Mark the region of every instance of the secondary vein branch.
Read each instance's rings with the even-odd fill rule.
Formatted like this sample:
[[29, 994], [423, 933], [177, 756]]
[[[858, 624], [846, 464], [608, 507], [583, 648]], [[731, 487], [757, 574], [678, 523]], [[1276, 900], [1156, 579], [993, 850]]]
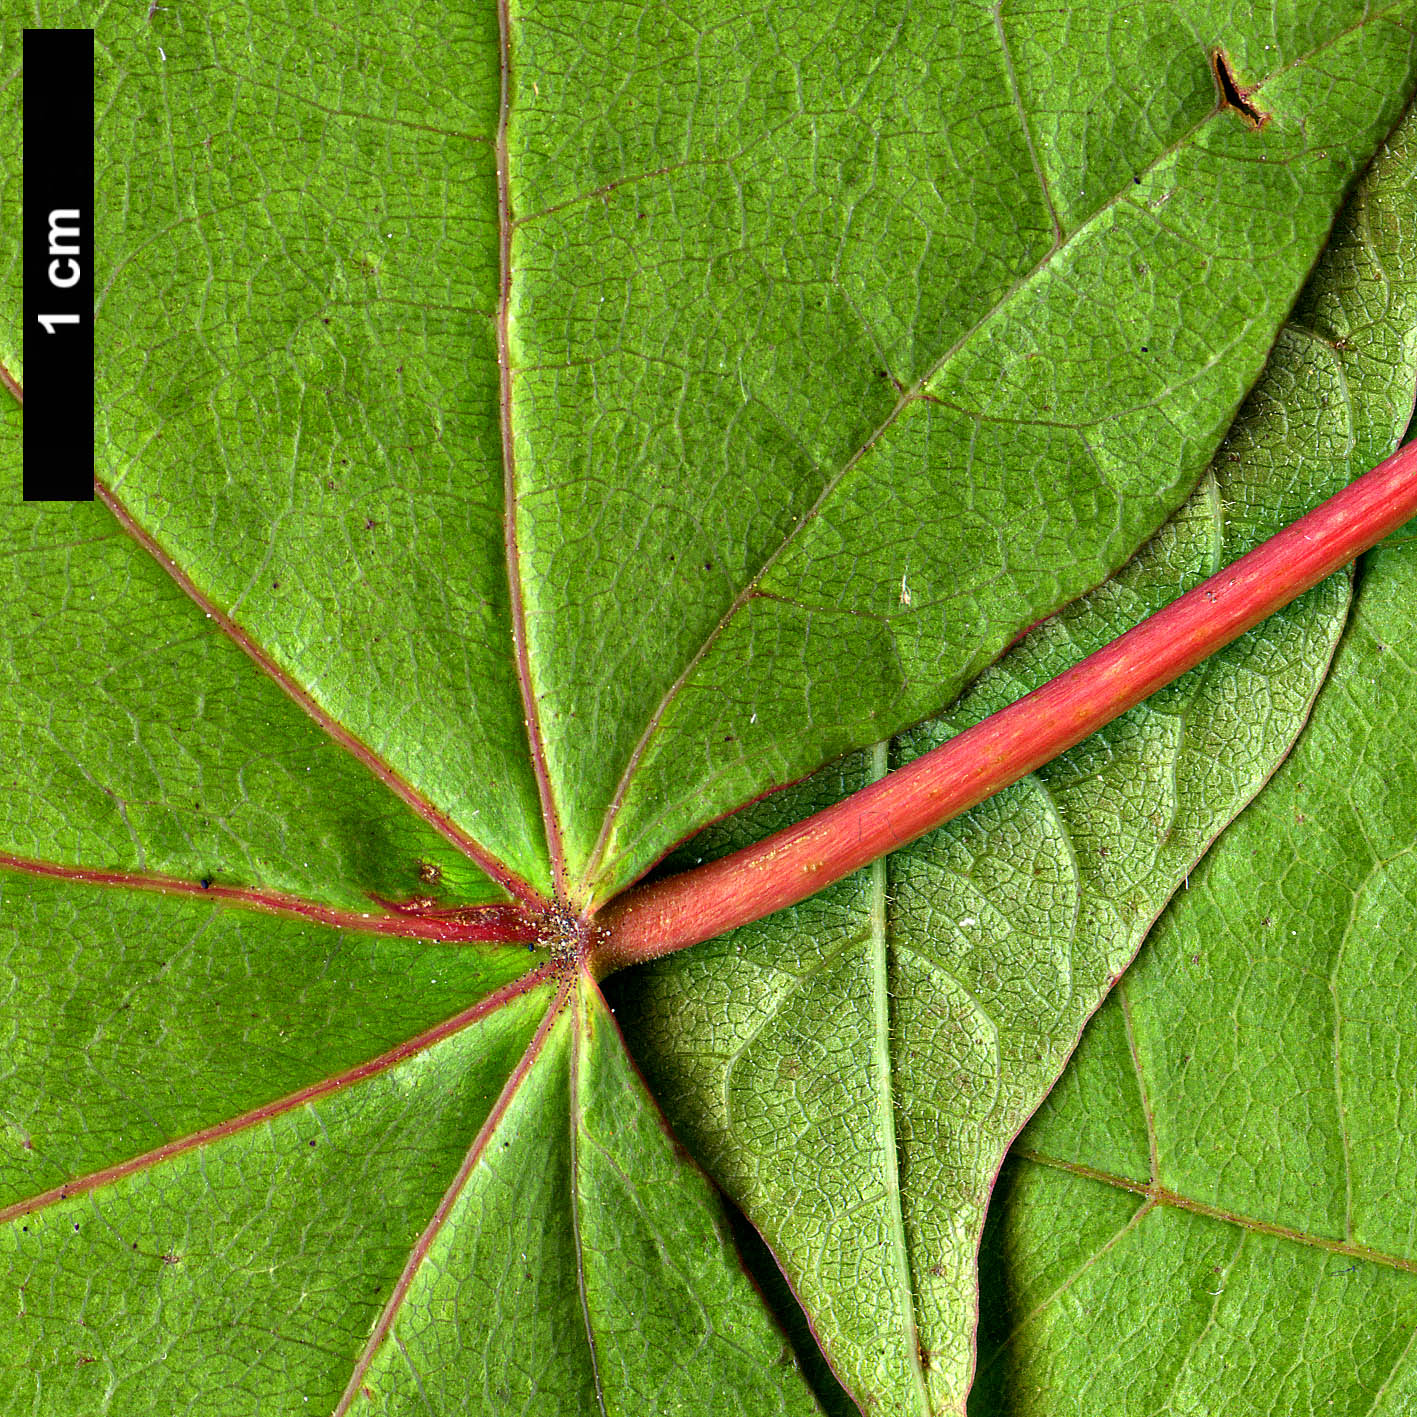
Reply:
[[113, 489], [95, 476], [95, 496], [106, 505], [123, 531], [149, 554], [180, 589], [203, 611], [207, 618], [328, 735], [489, 876], [533, 910], [547, 905], [541, 893], [504, 865], [345, 726], [336, 720], [269, 650], [201, 590], [193, 579], [137, 520]]
[[518, 499], [512, 419], [512, 371], [510, 340], [510, 315], [512, 275], [511, 248], [514, 223], [511, 210], [508, 131], [511, 107], [511, 23], [508, 0], [498, 0], [501, 57], [500, 106], [495, 147], [498, 203], [499, 258], [499, 289], [496, 328], [499, 375], [499, 410], [504, 476], [504, 543], [509, 582], [511, 623], [516, 669], [533, 771], [536, 782], [557, 897], [565, 899], [566, 877], [563, 839], [548, 764], [536, 693], [532, 680], [526, 621], [525, 583], [521, 568], [517, 524]]

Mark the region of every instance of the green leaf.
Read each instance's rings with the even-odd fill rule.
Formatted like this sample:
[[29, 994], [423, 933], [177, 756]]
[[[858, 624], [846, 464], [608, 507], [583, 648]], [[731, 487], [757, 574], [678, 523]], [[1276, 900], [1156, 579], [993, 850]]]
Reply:
[[[34, 23], [94, 24], [99, 36], [98, 505], [0, 512], [0, 940], [0, 1234], [0, 1412], [811, 1412], [840, 1398], [806, 1377], [741, 1263], [709, 1169], [776, 1249], [829, 1363], [875, 1411], [957, 1410], [969, 1381], [975, 1245], [993, 1169], [1164, 900], [1298, 732], [1342, 624], [1347, 583], [1334, 582], [1058, 763], [930, 840], [786, 915], [616, 983], [651, 1080], [694, 1159], [671, 1136], [592, 980], [545, 950], [703, 824], [850, 751], [863, 750], [702, 838], [701, 854], [842, 793], [1055, 671], [1383, 455], [1411, 389], [1410, 231], [1360, 206], [1289, 331], [1280, 333], [1346, 194], [1417, 83], [1412, 0], [1263, 11], [1193, 0], [1112, 14], [945, 4], [731, 9], [715, 0], [634, 8], [543, 0], [463, 9], [40, 7]], [[0, 258], [0, 365], [21, 388], [14, 238]], [[19, 21], [0, 24], [0, 142], [15, 152]], [[0, 389], [11, 474], [20, 405]], [[881, 745], [972, 687], [947, 718]], [[10, 163], [0, 193], [9, 232], [19, 196]]]
[[[112, 158], [101, 185], [111, 273], [101, 284], [103, 475], [134, 518], [326, 713], [514, 872], [545, 890], [552, 879], [513, 660], [505, 651], [521, 611], [550, 799], [572, 893], [607, 894], [708, 818], [940, 708], [1019, 632], [1113, 571], [1189, 492], [1260, 366], [1345, 187], [1410, 92], [1413, 37], [1393, 16], [1334, 7], [1283, 28], [1197, 9], [1149, 34], [1122, 87], [1165, 89], [1095, 176], [1078, 104], [1116, 101], [1110, 57], [1070, 42], [1066, 82], [1053, 81], [1061, 37], [1049, 15], [1004, 26], [984, 7], [943, 7], [929, 18], [802, 11], [782, 30], [765, 15], [653, 8], [631, 30], [615, 6], [513, 8], [506, 131], [511, 291], [499, 320], [499, 33], [490, 4], [443, 31], [359, 11], [338, 22], [292, 14], [252, 53], [244, 20], [190, 26], [180, 14], [111, 22], [101, 135]], [[1274, 115], [1259, 132], [1218, 104], [1208, 47], [1220, 42]], [[581, 116], [622, 102], [653, 116], [634, 141], [598, 141]], [[503, 466], [496, 355], [506, 329], [512, 463]], [[504, 490], [519, 561], [511, 603], [502, 555]], [[431, 89], [422, 74], [432, 49], [451, 55], [450, 77]], [[988, 92], [956, 112], [941, 96]], [[322, 66], [344, 76], [330, 102]]]
[[745, 1274], [722, 1264], [729, 1237], [708, 1183], [678, 1150], [627, 1063], [617, 1030], [593, 984], [565, 984], [573, 994], [568, 1014], [549, 1013], [525, 1082], [483, 1144], [444, 1226], [434, 1238], [372, 1367], [356, 1377], [379, 1398], [372, 1410], [484, 1410], [647, 1411], [806, 1413], [817, 1410], [796, 1374], [790, 1353], [760, 1308]]
[[[1220, 829], [1263, 786], [1305, 721], [1346, 617], [1347, 576], [1338, 576], [1015, 788], [809, 902], [648, 968], [626, 1000], [631, 1036], [676, 1128], [770, 1243], [844, 1383], [867, 1411], [944, 1411], [962, 1402], [973, 1369], [975, 1254], [991, 1184], [1009, 1142], [1052, 1084], [1085, 1022], [1130, 960], [1156, 915]], [[686, 850], [696, 856], [721, 853], [880, 776], [891, 759], [925, 751], [1058, 673], [1294, 517], [1294, 491], [1351, 475], [1387, 454], [1410, 413], [1417, 303], [1417, 260], [1408, 239], [1417, 120], [1409, 119], [1353, 203], [1211, 473], [1185, 508], [1122, 573], [1028, 636], [943, 719], [707, 832]], [[1181, 1049], [1224, 1004], [1214, 981], [1176, 1035]], [[1076, 1125], [1093, 1138], [1119, 1111], [1090, 1099], [1076, 1108]], [[1226, 1131], [1244, 1135], [1254, 1098], [1242, 1091]], [[1343, 919], [1346, 908], [1325, 898], [1320, 919]], [[1042, 1223], [1072, 1232], [1066, 1206]], [[1173, 1018], [1161, 987], [1157, 1015]]]
[[104, 507], [37, 506], [8, 518], [1, 532], [8, 616], [0, 629], [0, 656], [26, 668], [12, 681], [0, 738], [4, 760], [25, 766], [25, 790], [0, 797], [0, 821], [7, 851], [40, 861], [282, 891], [306, 899], [369, 912], [373, 895], [402, 900], [432, 891], [437, 899], [466, 903], [506, 899], [504, 893], [428, 821], [395, 799], [368, 770], [252, 665], [237, 643], [223, 635]]
[[[565, 1411], [593, 1410], [600, 1391], [609, 1411], [686, 1410], [807, 1413], [815, 1410], [785, 1346], [736, 1263], [716, 1196], [664, 1131], [592, 983], [554, 985], [522, 971], [523, 951], [459, 950], [316, 928], [126, 892], [76, 893], [66, 884], [6, 873], [8, 1012], [17, 1025], [9, 1048], [0, 1219], [7, 1222], [6, 1277], [17, 1307], [0, 1330], [0, 1354], [12, 1375], [1, 1410], [240, 1411], [257, 1399], [334, 1408], [348, 1382], [358, 1410], [409, 1411], [431, 1396], [450, 1412], [473, 1400], [500, 1411], [535, 1400]], [[54, 962], [55, 931], [62, 931], [68, 968]]]
[[1273, 783], [1200, 867], [1158, 926], [1136, 967], [1090, 1027], [1068, 1074], [1022, 1137], [1004, 1176], [984, 1271], [979, 1412], [1096, 1412], [1100, 1394], [1115, 1412], [1196, 1411], [1243, 1380], [1245, 1413], [1401, 1413], [1417, 1399], [1417, 1191], [1410, 1057], [1414, 1047], [1412, 940], [1417, 936], [1417, 762], [1411, 749], [1417, 630], [1417, 541], [1410, 537], [1363, 560], [1355, 613], [1306, 734]]
[[[1092, 1411], [1099, 1391], [1117, 1412], [1194, 1411], [1223, 1371], [1245, 1375], [1245, 1412], [1402, 1412], [1417, 1394], [1412, 1337], [1417, 1328], [1417, 1193], [1413, 1193], [1412, 1036], [1417, 768], [1412, 746], [1417, 628], [1417, 542], [1408, 529], [1362, 560], [1354, 613], [1305, 735], [1270, 787], [1242, 816], [1163, 916], [1136, 966], [1090, 1026], [1076, 1057], [1007, 1164], [985, 1245], [978, 1413]], [[1372, 360], [1374, 321], [1405, 302], [1408, 351], [1414, 318], [1413, 194], [1417, 187], [1417, 121], [1408, 117], [1374, 167], [1365, 203], [1325, 264], [1347, 263], [1356, 278], [1346, 299], [1311, 288], [1298, 313], [1316, 333]], [[1144, 1352], [1120, 1339], [1119, 1326], [1151, 1335]]]
[[[146, 911], [106, 898], [66, 904], [62, 885], [5, 880], [8, 933], [52, 941], [60, 928], [70, 969], [16, 967], [7, 1002], [25, 1026], [7, 1050], [5, 1180], [7, 1315], [0, 1333], [6, 1411], [239, 1411], [264, 1401], [332, 1408], [357, 1354], [423, 1226], [545, 1010], [546, 997], [527, 991], [479, 1018], [473, 1015], [488, 963], [424, 946], [371, 942], [242, 915], [212, 919], [210, 910], [149, 898]], [[461, 1005], [466, 1027], [428, 1038]]]

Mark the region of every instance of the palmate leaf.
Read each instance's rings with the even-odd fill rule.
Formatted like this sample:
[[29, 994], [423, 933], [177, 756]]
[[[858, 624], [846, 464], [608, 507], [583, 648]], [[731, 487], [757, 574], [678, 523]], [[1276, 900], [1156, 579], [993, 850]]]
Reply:
[[[40, 11], [34, 23], [96, 23], [100, 50], [100, 506], [6, 509], [1, 919], [6, 1027], [0, 1203], [11, 1304], [0, 1324], [0, 1411], [810, 1412], [816, 1401], [740, 1265], [714, 1192], [666, 1131], [589, 976], [555, 967], [539, 943], [452, 941], [475, 907], [557, 891], [572, 905], [608, 897], [695, 828], [756, 794], [938, 711], [1022, 630], [1114, 572], [1197, 485], [1323, 244], [1340, 200], [1413, 89], [1412, 4], [1239, 15], [1218, 4], [1144, 6], [1120, 16], [978, 8], [573, 6], [544, 3], [448, 11]], [[1118, 836], [1133, 892], [1056, 1006], [1082, 1019], [1183, 867], [1261, 780], [1301, 722], [1342, 613], [1334, 589], [1055, 771], [1058, 811], [1102, 821], [1089, 782], [1140, 805], [1172, 765], [1177, 841]], [[906, 1060], [898, 1080], [936, 1111], [891, 1122], [900, 1157], [890, 1190], [897, 1281], [924, 1235], [947, 1235], [937, 1274], [877, 1291], [879, 1313], [912, 1293], [926, 1358], [891, 1324], [877, 1356], [830, 1282], [800, 1288], [829, 1358], [862, 1395], [910, 1411], [958, 1403], [972, 1318], [968, 1263], [983, 1197], [954, 1157], [978, 1169], [1034, 1103], [1072, 1036], [1010, 1037], [1008, 1088], [960, 1129], [943, 1115], [977, 1062], [978, 1029], [940, 1017], [932, 1057]], [[870, 967], [865, 997], [847, 976], [800, 1030], [803, 1047], [850, 1049], [863, 1018], [879, 1084], [900, 1008], [939, 1013], [905, 951], [885, 951], [889, 882], [914, 892], [916, 944], [962, 975], [960, 936], [929, 918], [940, 878], [975, 873], [992, 911], [1031, 932], [1020, 997], [1054, 994], [1084, 871], [1109, 890], [1124, 865], [1083, 861], [1037, 908], [1008, 901], [1009, 832], [1028, 831], [1025, 788], [934, 844], [814, 903], [816, 934], [764, 925], [755, 946], [779, 978], [822, 957]], [[1202, 500], [1114, 584], [1021, 647], [956, 713], [1150, 604], [1207, 561], [1219, 522]], [[731, 1047], [741, 1026], [725, 961], [670, 1031], [657, 1007], [695, 955], [621, 989], [652, 1038], [689, 1059]], [[802, 1136], [790, 1163], [836, 1191], [847, 1225], [805, 1260], [784, 1243], [800, 1194], [754, 1217], [788, 1265], [825, 1271], [867, 1205], [853, 1149]], [[1254, 495], [1237, 538], [1319, 499], [1334, 463], [1277, 479], [1221, 466], [1202, 497]], [[712, 1137], [717, 1094], [690, 1099], [680, 1069], [666, 1095], [722, 1183], [745, 1173]], [[1164, 740], [1192, 705], [1232, 742], [1191, 759]], [[1393, 431], [1358, 388], [1351, 471]], [[7, 151], [13, 152], [18, 24], [5, 22]], [[14, 264], [4, 364], [19, 388]], [[769, 1127], [801, 1090], [756, 1095]], [[1258, 716], [1214, 689], [1270, 692]]]

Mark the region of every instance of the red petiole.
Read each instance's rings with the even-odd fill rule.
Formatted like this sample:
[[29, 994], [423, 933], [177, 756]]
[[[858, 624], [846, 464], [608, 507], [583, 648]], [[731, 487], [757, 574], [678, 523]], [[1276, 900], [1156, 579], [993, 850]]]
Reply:
[[1041, 766], [1175, 679], [1417, 515], [1417, 442], [1412, 442], [1313, 511], [1055, 679], [863, 790], [749, 848], [680, 874], [628, 890], [599, 913], [586, 963], [596, 976], [690, 946], [797, 903], [852, 872], [922, 836]]

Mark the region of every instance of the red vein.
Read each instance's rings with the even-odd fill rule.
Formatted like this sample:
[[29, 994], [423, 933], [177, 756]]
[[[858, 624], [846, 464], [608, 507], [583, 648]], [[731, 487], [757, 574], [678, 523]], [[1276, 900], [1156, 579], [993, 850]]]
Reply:
[[688, 871], [629, 891], [605, 909], [593, 964], [597, 975], [697, 943], [797, 903], [874, 860], [915, 840], [1051, 760], [1188, 670], [1417, 515], [1417, 442], [1413, 442], [1274, 537], [1045, 685], [866, 788], [757, 844]]
[[519, 906], [501, 904], [455, 907], [446, 910], [422, 911], [379, 900], [389, 912], [381, 915], [331, 906], [283, 891], [194, 881], [156, 873], [95, 869], [48, 862], [0, 851], [0, 867], [49, 878], [99, 886], [111, 886], [169, 894], [189, 895], [231, 902], [271, 913], [336, 927], [378, 934], [446, 942], [467, 941], [529, 943], [539, 938], [536, 921]]
[[539, 1055], [549, 1031], [560, 1014], [574, 982], [574, 975], [567, 975], [521, 1059], [505, 1084], [429, 1222], [411, 1250], [408, 1260], [373, 1330], [356, 1363], [350, 1379], [331, 1417], [344, 1417], [359, 1394], [365, 1377], [379, 1350], [389, 1335], [406, 1296], [422, 1264], [425, 1260], [520, 1086]]
[[514, 223], [511, 213], [507, 132], [510, 113], [510, 21], [508, 0], [498, 0], [500, 47], [500, 106], [496, 140], [500, 281], [496, 327], [499, 374], [499, 408], [504, 476], [504, 537], [517, 679], [557, 895], [564, 898], [567, 891], [564, 846], [549, 770], [536, 693], [533, 685], [527, 637], [525, 595], [517, 533], [517, 497], [512, 420], [512, 369], [510, 349], [511, 245]]
[[4, 365], [0, 363], [0, 384], [4, 385], [19, 403], [23, 406], [23, 390], [19, 383]]
[[1417, 1273], [1417, 1260], [1390, 1255], [1353, 1241], [1329, 1239], [1308, 1234], [1290, 1227], [1248, 1216], [1181, 1195], [1160, 1185], [1139, 1182], [1077, 1163], [1065, 1161], [1026, 1149], [1016, 1148], [1014, 1154], [1032, 1163], [1105, 1184], [1146, 1198], [1149, 1202], [1197, 1214], [1242, 1228], [1344, 1256], [1357, 1258], [1403, 1271]]
[[139, 1156], [73, 1179], [58, 1187], [0, 1209], [0, 1223], [5, 1223], [78, 1195], [86, 1194], [192, 1150], [223, 1139], [380, 1074], [453, 1035], [530, 990], [553, 974], [555, 966], [549, 963], [494, 991], [476, 1004], [370, 1060], [237, 1116], [164, 1144]]
[[423, 796], [351, 732], [331, 717], [281, 665], [224, 611], [217, 607], [135, 519], [110, 488], [95, 476], [95, 491], [127, 533], [147, 551], [190, 599], [332, 739], [352, 755], [418, 815], [471, 859], [482, 871], [529, 905], [544, 906], [547, 902], [536, 889], [504, 865]]

